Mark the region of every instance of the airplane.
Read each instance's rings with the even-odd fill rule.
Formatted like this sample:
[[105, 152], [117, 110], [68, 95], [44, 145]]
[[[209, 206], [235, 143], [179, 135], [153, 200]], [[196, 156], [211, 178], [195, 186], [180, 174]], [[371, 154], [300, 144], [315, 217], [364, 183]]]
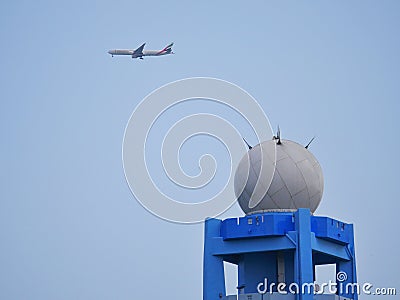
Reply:
[[172, 47], [174, 43], [171, 43], [161, 50], [143, 50], [146, 43], [145, 43], [136, 49], [119, 49], [109, 50], [108, 52], [112, 57], [115, 55], [129, 55], [133, 58], [136, 58], [143, 59], [144, 56], [158, 56], [170, 54], [174, 54], [173, 50], [172, 52]]

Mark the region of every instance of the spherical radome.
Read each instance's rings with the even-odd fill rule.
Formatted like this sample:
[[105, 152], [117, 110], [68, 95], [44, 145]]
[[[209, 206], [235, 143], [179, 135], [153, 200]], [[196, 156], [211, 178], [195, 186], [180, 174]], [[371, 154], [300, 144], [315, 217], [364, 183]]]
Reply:
[[[300, 208], [309, 208], [313, 214], [316, 210], [321, 200], [323, 192], [323, 176], [321, 168], [314, 155], [303, 146], [288, 140], [281, 140], [281, 144], [277, 144], [277, 140], [269, 140], [261, 143], [250, 149], [240, 162], [235, 174], [234, 183], [236, 197], [243, 211], [247, 214], [272, 211], [294, 211]], [[273, 172], [275, 156], [276, 154], [276, 166], [272, 180], [260, 178], [260, 174], [268, 174], [265, 172]]]

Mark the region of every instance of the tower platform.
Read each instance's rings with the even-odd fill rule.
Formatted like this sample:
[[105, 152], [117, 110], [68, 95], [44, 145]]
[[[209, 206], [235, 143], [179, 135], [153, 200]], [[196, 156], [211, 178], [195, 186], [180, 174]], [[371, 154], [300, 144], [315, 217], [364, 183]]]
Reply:
[[[222, 299], [233, 300], [328, 300], [349, 299], [358, 300], [357, 290], [353, 285], [357, 283], [356, 272], [353, 225], [342, 222], [328, 217], [313, 216], [309, 209], [301, 208], [294, 212], [271, 212], [248, 215], [244, 217], [222, 220], [210, 218], [205, 221], [204, 259], [203, 284], [203, 300], [218, 300]], [[336, 282], [337, 294], [320, 294], [314, 290], [315, 272], [315, 265], [335, 264], [337, 276]], [[226, 295], [225, 286], [224, 261], [238, 265], [238, 295]]]

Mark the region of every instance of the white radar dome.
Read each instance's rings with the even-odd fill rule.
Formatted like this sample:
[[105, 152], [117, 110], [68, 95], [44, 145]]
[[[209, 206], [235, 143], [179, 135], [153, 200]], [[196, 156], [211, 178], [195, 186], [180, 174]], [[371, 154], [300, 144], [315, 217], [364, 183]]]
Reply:
[[[300, 208], [309, 208], [313, 214], [316, 210], [321, 200], [323, 192], [323, 176], [321, 168], [314, 155], [303, 146], [292, 141], [286, 140], [281, 140], [280, 143], [276, 140], [270, 140], [257, 145], [250, 149], [240, 162], [235, 174], [234, 183], [235, 193], [241, 208], [247, 214], [278, 211], [287, 212], [294, 211]], [[260, 174], [268, 174], [268, 172], [273, 172], [275, 156], [276, 154], [276, 165], [272, 181], [267, 176], [263, 178]], [[255, 188], [258, 180], [257, 188]]]

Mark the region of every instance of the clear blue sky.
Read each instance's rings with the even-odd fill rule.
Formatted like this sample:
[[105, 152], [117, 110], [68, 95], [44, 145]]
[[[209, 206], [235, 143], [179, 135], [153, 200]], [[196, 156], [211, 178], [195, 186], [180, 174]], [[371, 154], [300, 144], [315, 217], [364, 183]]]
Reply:
[[[3, 1], [0, 5], [0, 131], [2, 143], [0, 149], [0, 300], [29, 299], [134, 299], [157, 297], [162, 293], [176, 300], [201, 299], [203, 225], [179, 225], [160, 220], [143, 209], [134, 199], [125, 181], [121, 158], [121, 144], [126, 123], [135, 106], [152, 90], [171, 81], [194, 76], [209, 76], [231, 81], [248, 91], [259, 101], [275, 128], [279, 123], [284, 137], [304, 144], [316, 134], [311, 150], [321, 163], [325, 178], [325, 193], [317, 214], [331, 216], [355, 224], [359, 279], [383, 287], [393, 286], [400, 290], [398, 236], [400, 145], [399, 137], [400, 91], [400, 2], [395, 0], [375, 1], [201, 1], [195, 2], [157, 1]], [[173, 40], [176, 55], [135, 61], [127, 57], [111, 58], [106, 52], [112, 48], [134, 48], [147, 41], [149, 48], [160, 48]], [[235, 206], [222, 217], [241, 215], [240, 209]]]

